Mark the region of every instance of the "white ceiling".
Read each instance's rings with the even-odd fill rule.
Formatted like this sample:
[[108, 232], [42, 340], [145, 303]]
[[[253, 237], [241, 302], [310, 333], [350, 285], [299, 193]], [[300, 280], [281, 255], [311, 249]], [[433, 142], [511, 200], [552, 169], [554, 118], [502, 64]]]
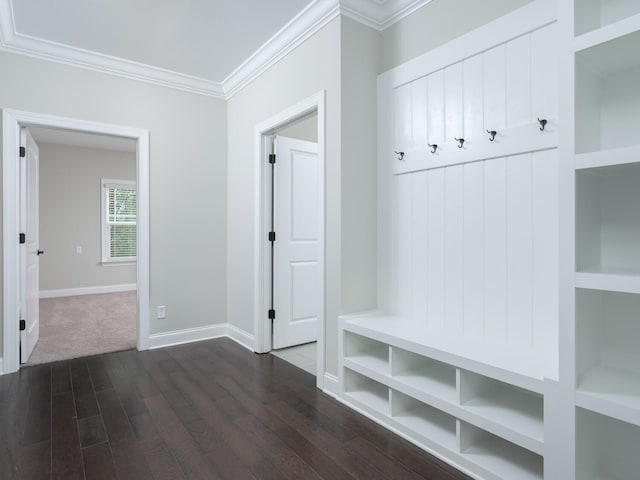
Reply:
[[54, 144], [96, 149], [103, 150], [113, 150], [123, 152], [135, 152], [137, 143], [136, 140], [126, 138], [107, 135], [94, 134], [75, 131], [56, 129], [52, 128], [30, 127], [28, 129], [37, 144]]
[[340, 14], [347, 16], [378, 30], [382, 30], [426, 4], [431, 0], [0, 0], [0, 49], [63, 63], [220, 98], [228, 98], [279, 59]]

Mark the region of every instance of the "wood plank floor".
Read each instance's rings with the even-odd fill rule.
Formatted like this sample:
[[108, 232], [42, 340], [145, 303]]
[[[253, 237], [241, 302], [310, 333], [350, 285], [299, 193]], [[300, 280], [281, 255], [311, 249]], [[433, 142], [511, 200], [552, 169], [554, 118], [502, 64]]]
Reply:
[[147, 352], [126, 351], [53, 364], [24, 368], [18, 373], [0, 377], [0, 479], [133, 479], [359, 479], [417, 479], [448, 480], [469, 478], [315, 389], [315, 377], [272, 355], [255, 355], [226, 338]]

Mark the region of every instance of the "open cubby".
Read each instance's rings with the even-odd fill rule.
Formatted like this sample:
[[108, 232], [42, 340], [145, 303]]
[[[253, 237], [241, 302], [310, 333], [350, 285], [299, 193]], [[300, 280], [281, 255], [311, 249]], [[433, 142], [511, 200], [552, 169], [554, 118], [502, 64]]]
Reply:
[[640, 425], [640, 350], [637, 345], [640, 338], [640, 295], [635, 294], [578, 289], [576, 295], [576, 353], [577, 391], [576, 400], [579, 405], [635, 423]]
[[636, 0], [575, 0], [575, 34], [578, 35], [584, 34], [615, 23], [628, 17], [640, 14], [640, 3]]
[[398, 391], [392, 390], [392, 418], [397, 422], [418, 435], [436, 443], [450, 450], [456, 449], [456, 418], [448, 414], [427, 405], [417, 400]]
[[578, 272], [640, 276], [640, 187], [640, 162], [621, 165], [584, 169], [576, 171], [576, 247]]
[[460, 403], [465, 410], [496, 425], [496, 432], [513, 439], [518, 438], [521, 443], [528, 448], [541, 451], [544, 437], [543, 414], [544, 404], [542, 395], [522, 389], [518, 387], [471, 372], [462, 370], [460, 374]]
[[392, 350], [392, 376], [404, 384], [417, 390], [442, 399], [452, 403], [456, 401], [456, 368], [418, 354], [402, 349], [394, 347]]
[[628, 424], [612, 418], [582, 409], [577, 407], [576, 416], [576, 478], [582, 480], [626, 480], [638, 478], [638, 472], [640, 472], [640, 455], [638, 455], [638, 447], [640, 443], [640, 427]]
[[460, 421], [459, 443], [461, 454], [469, 460], [501, 479], [536, 480], [542, 479], [544, 469], [542, 456], [532, 452], [465, 422]]
[[382, 384], [347, 368], [345, 368], [344, 388], [347, 395], [356, 400], [366, 407], [370, 408], [384, 414], [389, 414], [389, 388]]
[[575, 112], [575, 145], [577, 154], [627, 147], [640, 144], [640, 51], [637, 47], [640, 43], [640, 32], [635, 32], [576, 53]]
[[345, 332], [344, 343], [345, 358], [357, 364], [384, 374], [389, 374], [389, 346], [381, 342], [350, 332]]

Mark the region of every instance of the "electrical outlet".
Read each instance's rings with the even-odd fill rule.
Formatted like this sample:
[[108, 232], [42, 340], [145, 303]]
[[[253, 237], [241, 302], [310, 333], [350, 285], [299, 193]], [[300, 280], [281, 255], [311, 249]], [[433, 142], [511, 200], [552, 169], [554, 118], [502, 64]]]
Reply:
[[162, 319], [166, 318], [166, 307], [163, 305], [159, 306], [157, 306], [157, 317], [158, 319]]
[[82, 247], [80, 246], [76, 246], [76, 253], [78, 254], [82, 254]]

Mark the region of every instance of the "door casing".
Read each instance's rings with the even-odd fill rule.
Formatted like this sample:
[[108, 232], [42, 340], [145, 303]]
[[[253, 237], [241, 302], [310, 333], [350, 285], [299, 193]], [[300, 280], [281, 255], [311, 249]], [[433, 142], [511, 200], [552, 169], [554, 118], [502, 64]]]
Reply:
[[19, 163], [20, 127], [43, 127], [117, 136], [136, 140], [136, 164], [138, 199], [137, 234], [137, 350], [145, 350], [149, 348], [149, 131], [141, 129], [56, 116], [7, 109], [3, 109], [2, 114], [3, 213], [3, 289], [3, 342], [1, 374], [12, 373], [19, 369], [19, 350], [18, 287], [20, 263], [19, 258], [19, 210], [20, 206], [19, 189]]
[[316, 384], [321, 390], [324, 386], [325, 358], [325, 306], [326, 300], [325, 271], [326, 267], [325, 262], [325, 171], [326, 167], [325, 146], [325, 91], [320, 91], [255, 126], [255, 189], [254, 224], [255, 228], [254, 249], [254, 324], [255, 352], [260, 353], [271, 352], [272, 344], [271, 320], [267, 317], [270, 306], [270, 284], [271, 280], [268, 230], [271, 202], [270, 168], [267, 159], [271, 149], [270, 137], [279, 129], [316, 112], [318, 117], [318, 159], [320, 163], [320, 172], [318, 180], [320, 187], [320, 214], [322, 230], [319, 234], [319, 259], [322, 290], [318, 315], [317, 355], [316, 360]]

